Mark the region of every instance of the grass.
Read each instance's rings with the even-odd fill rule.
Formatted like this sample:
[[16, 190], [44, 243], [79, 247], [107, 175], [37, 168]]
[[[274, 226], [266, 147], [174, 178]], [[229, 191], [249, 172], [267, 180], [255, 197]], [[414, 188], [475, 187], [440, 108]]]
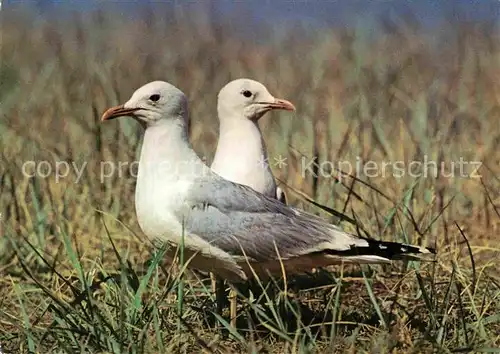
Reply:
[[[362, 29], [283, 30], [276, 26], [241, 35], [234, 29], [239, 20], [212, 24], [210, 18], [177, 12], [168, 16], [159, 6], [156, 11], [137, 15], [136, 20], [123, 20], [109, 12], [95, 12], [64, 18], [33, 17], [27, 12], [3, 9], [0, 102], [0, 214], [0, 346], [5, 353], [46, 352], [62, 353], [247, 352], [499, 352], [500, 343], [500, 286], [497, 239], [500, 222], [498, 206], [500, 133], [496, 127], [499, 116], [500, 41], [497, 28], [478, 23], [448, 23], [431, 35], [412, 22], [384, 23], [382, 35], [371, 38]], [[142, 130], [128, 119], [101, 127], [98, 117], [109, 106], [124, 102], [138, 86], [153, 80], [167, 80], [182, 89], [190, 99], [191, 120], [190, 133], [196, 151], [210, 162], [217, 140], [216, 93], [229, 80], [245, 76], [262, 81], [274, 95], [291, 100], [297, 107], [296, 115], [271, 113], [260, 121], [271, 157], [286, 156], [288, 165], [273, 170], [286, 187], [291, 204], [336, 220], [294, 191], [304, 193], [318, 204], [344, 212], [372, 237], [431, 246], [439, 251], [435, 262], [395, 262], [392, 266], [338, 267], [275, 281], [275, 296], [255, 301], [240, 300], [238, 330], [229, 328], [227, 315], [215, 317], [209, 277], [165, 261], [165, 249], [155, 248], [140, 231], [135, 217], [133, 187]], [[397, 175], [392, 168], [397, 161], [435, 161], [445, 166], [444, 174], [421, 176]], [[480, 177], [446, 176], [460, 160], [481, 162]], [[394, 163], [375, 177], [363, 170], [361, 162]], [[354, 178], [338, 173], [329, 162], [350, 161]], [[103, 161], [122, 162], [121, 170], [102, 175]], [[312, 171], [324, 173], [318, 178], [301, 172], [313, 157]], [[53, 168], [67, 162], [68, 175], [57, 177]], [[35, 167], [23, 164], [34, 160], [39, 170], [36, 177], [25, 177]], [[215, 322], [226, 329], [225, 334], [212, 328]], [[350, 223], [343, 222], [344, 229], [357, 232]], [[263, 296], [254, 291], [249, 298]]]

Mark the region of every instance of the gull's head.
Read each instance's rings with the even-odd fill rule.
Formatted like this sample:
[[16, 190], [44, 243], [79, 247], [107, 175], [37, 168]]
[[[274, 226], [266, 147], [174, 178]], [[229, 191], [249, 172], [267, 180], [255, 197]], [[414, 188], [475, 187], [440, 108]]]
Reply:
[[220, 90], [218, 97], [218, 111], [220, 120], [229, 119], [247, 119], [256, 121], [264, 115], [267, 111], [278, 109], [291, 111], [295, 110], [294, 104], [286, 100], [276, 98], [270, 94], [266, 87], [259, 82], [248, 79], [237, 79], [229, 83]]
[[187, 99], [184, 93], [174, 86], [166, 82], [160, 81], [153, 81], [141, 87], [133, 93], [132, 97], [125, 103], [121, 105], [109, 108], [102, 116], [101, 120], [103, 121], [125, 116], [131, 116], [147, 127], [153, 125], [161, 120], [176, 119], [187, 119]]

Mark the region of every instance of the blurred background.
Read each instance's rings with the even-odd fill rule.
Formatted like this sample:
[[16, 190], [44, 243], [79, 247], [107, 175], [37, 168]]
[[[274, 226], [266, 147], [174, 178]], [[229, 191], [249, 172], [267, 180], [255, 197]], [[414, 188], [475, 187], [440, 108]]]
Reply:
[[[31, 248], [15, 246], [12, 240], [29, 240], [44, 254], [57, 261], [62, 248], [59, 234], [63, 231], [81, 248], [82, 263], [108, 262], [109, 244], [102, 219], [107, 219], [108, 231], [134, 264], [143, 264], [151, 247], [131, 236], [132, 231], [140, 236], [134, 209], [135, 170], [128, 168], [103, 178], [102, 161], [134, 162], [139, 156], [142, 132], [136, 121], [125, 119], [99, 125], [100, 115], [110, 106], [125, 102], [137, 87], [154, 80], [166, 80], [181, 89], [189, 97], [191, 118], [190, 135], [196, 151], [210, 162], [214, 154], [218, 131], [216, 108], [217, 92], [229, 81], [243, 76], [263, 82], [273, 95], [293, 101], [297, 113], [271, 113], [260, 120], [270, 157], [287, 156], [287, 166], [273, 169], [293, 204], [328, 216], [295, 193], [297, 189], [322, 204], [354, 216], [373, 237], [437, 246], [442, 263], [439, 274], [446, 278], [453, 272], [451, 263], [464, 265], [464, 272], [471, 271], [470, 252], [478, 265], [498, 270], [498, 250], [500, 171], [500, 1], [318, 1], [126, 1], [1, 1], [0, 116], [0, 200], [1, 226], [0, 273], [19, 275], [19, 256], [42, 275], [44, 267]], [[362, 182], [349, 178], [316, 178], [301, 173], [303, 157], [326, 161], [364, 161], [387, 162], [434, 161], [447, 172], [456, 171], [458, 161], [476, 162], [478, 177], [471, 177], [474, 167], [465, 167], [470, 176], [395, 176], [389, 172], [372, 178], [353, 170]], [[62, 161], [83, 171], [80, 176], [70, 169], [66, 176], [56, 179], [55, 166]], [[47, 162], [35, 177], [27, 177], [23, 167], [32, 160], [36, 168], [42, 160]], [[14, 286], [4, 277], [1, 293], [12, 297]], [[30, 299], [26, 309], [37, 309], [38, 302]]]

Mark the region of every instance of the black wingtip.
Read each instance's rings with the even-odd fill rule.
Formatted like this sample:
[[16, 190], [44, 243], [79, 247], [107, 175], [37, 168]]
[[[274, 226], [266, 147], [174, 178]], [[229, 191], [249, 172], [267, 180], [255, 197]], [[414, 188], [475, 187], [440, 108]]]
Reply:
[[432, 254], [437, 254], [437, 253], [435, 249], [435, 248], [430, 247], [426, 247], [424, 248]]
[[436, 254], [435, 248], [426, 247], [422, 247], [405, 244], [395, 242], [372, 240], [374, 239], [366, 239], [368, 246], [357, 246], [353, 245], [350, 249], [341, 251], [329, 249], [322, 251], [329, 254], [348, 257], [357, 256], [378, 256], [390, 260], [419, 259], [418, 256]]
[[433, 254], [437, 254], [434, 248], [416, 246], [412, 245], [394, 242], [371, 240], [367, 240], [369, 245], [366, 249], [373, 251], [375, 255], [378, 255], [386, 257], [390, 259], [396, 259], [399, 257], [404, 257], [408, 255], [416, 255]]

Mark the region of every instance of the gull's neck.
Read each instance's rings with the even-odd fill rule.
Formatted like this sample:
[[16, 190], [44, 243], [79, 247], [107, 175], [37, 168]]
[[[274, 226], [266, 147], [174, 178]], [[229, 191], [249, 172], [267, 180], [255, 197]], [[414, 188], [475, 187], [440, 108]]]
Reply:
[[177, 181], [190, 181], [208, 169], [190, 146], [187, 129], [184, 119], [180, 118], [178, 119], [164, 119], [147, 128], [144, 136], [139, 165], [138, 178], [138, 189], [141, 188], [149, 189], [158, 186], [162, 188], [168, 188], [167, 185]]
[[[175, 216], [176, 210], [182, 208], [189, 193], [189, 189], [196, 178], [210, 171], [193, 150], [189, 142], [185, 120], [181, 117], [165, 119], [147, 127], [144, 137], [141, 151], [135, 196], [136, 211], [139, 224], [144, 233], [150, 237], [164, 239], [176, 239], [178, 231], [169, 234], [168, 230], [174, 230], [181, 227]], [[165, 228], [165, 224], [170, 226]]]
[[230, 150], [222, 149], [225, 147], [235, 149], [248, 152], [244, 155], [258, 160], [260, 157], [267, 158], [266, 146], [258, 123], [247, 119], [242, 119], [234, 120], [228, 119], [220, 121], [219, 143], [216, 151], [216, 155], [223, 156], [229, 151], [233, 156], [235, 154]]
[[246, 119], [223, 119], [220, 121], [219, 138], [213, 162], [211, 167], [213, 171], [225, 178], [234, 182], [247, 185], [259, 192], [274, 197], [276, 185], [270, 168], [267, 164], [263, 164], [268, 158], [266, 146], [264, 140], [257, 122]]
[[183, 120], [179, 119], [164, 119], [157, 122], [153, 125], [148, 127], [145, 132], [141, 153], [141, 161], [157, 162], [168, 161], [193, 157], [197, 157], [189, 142], [187, 128]]

